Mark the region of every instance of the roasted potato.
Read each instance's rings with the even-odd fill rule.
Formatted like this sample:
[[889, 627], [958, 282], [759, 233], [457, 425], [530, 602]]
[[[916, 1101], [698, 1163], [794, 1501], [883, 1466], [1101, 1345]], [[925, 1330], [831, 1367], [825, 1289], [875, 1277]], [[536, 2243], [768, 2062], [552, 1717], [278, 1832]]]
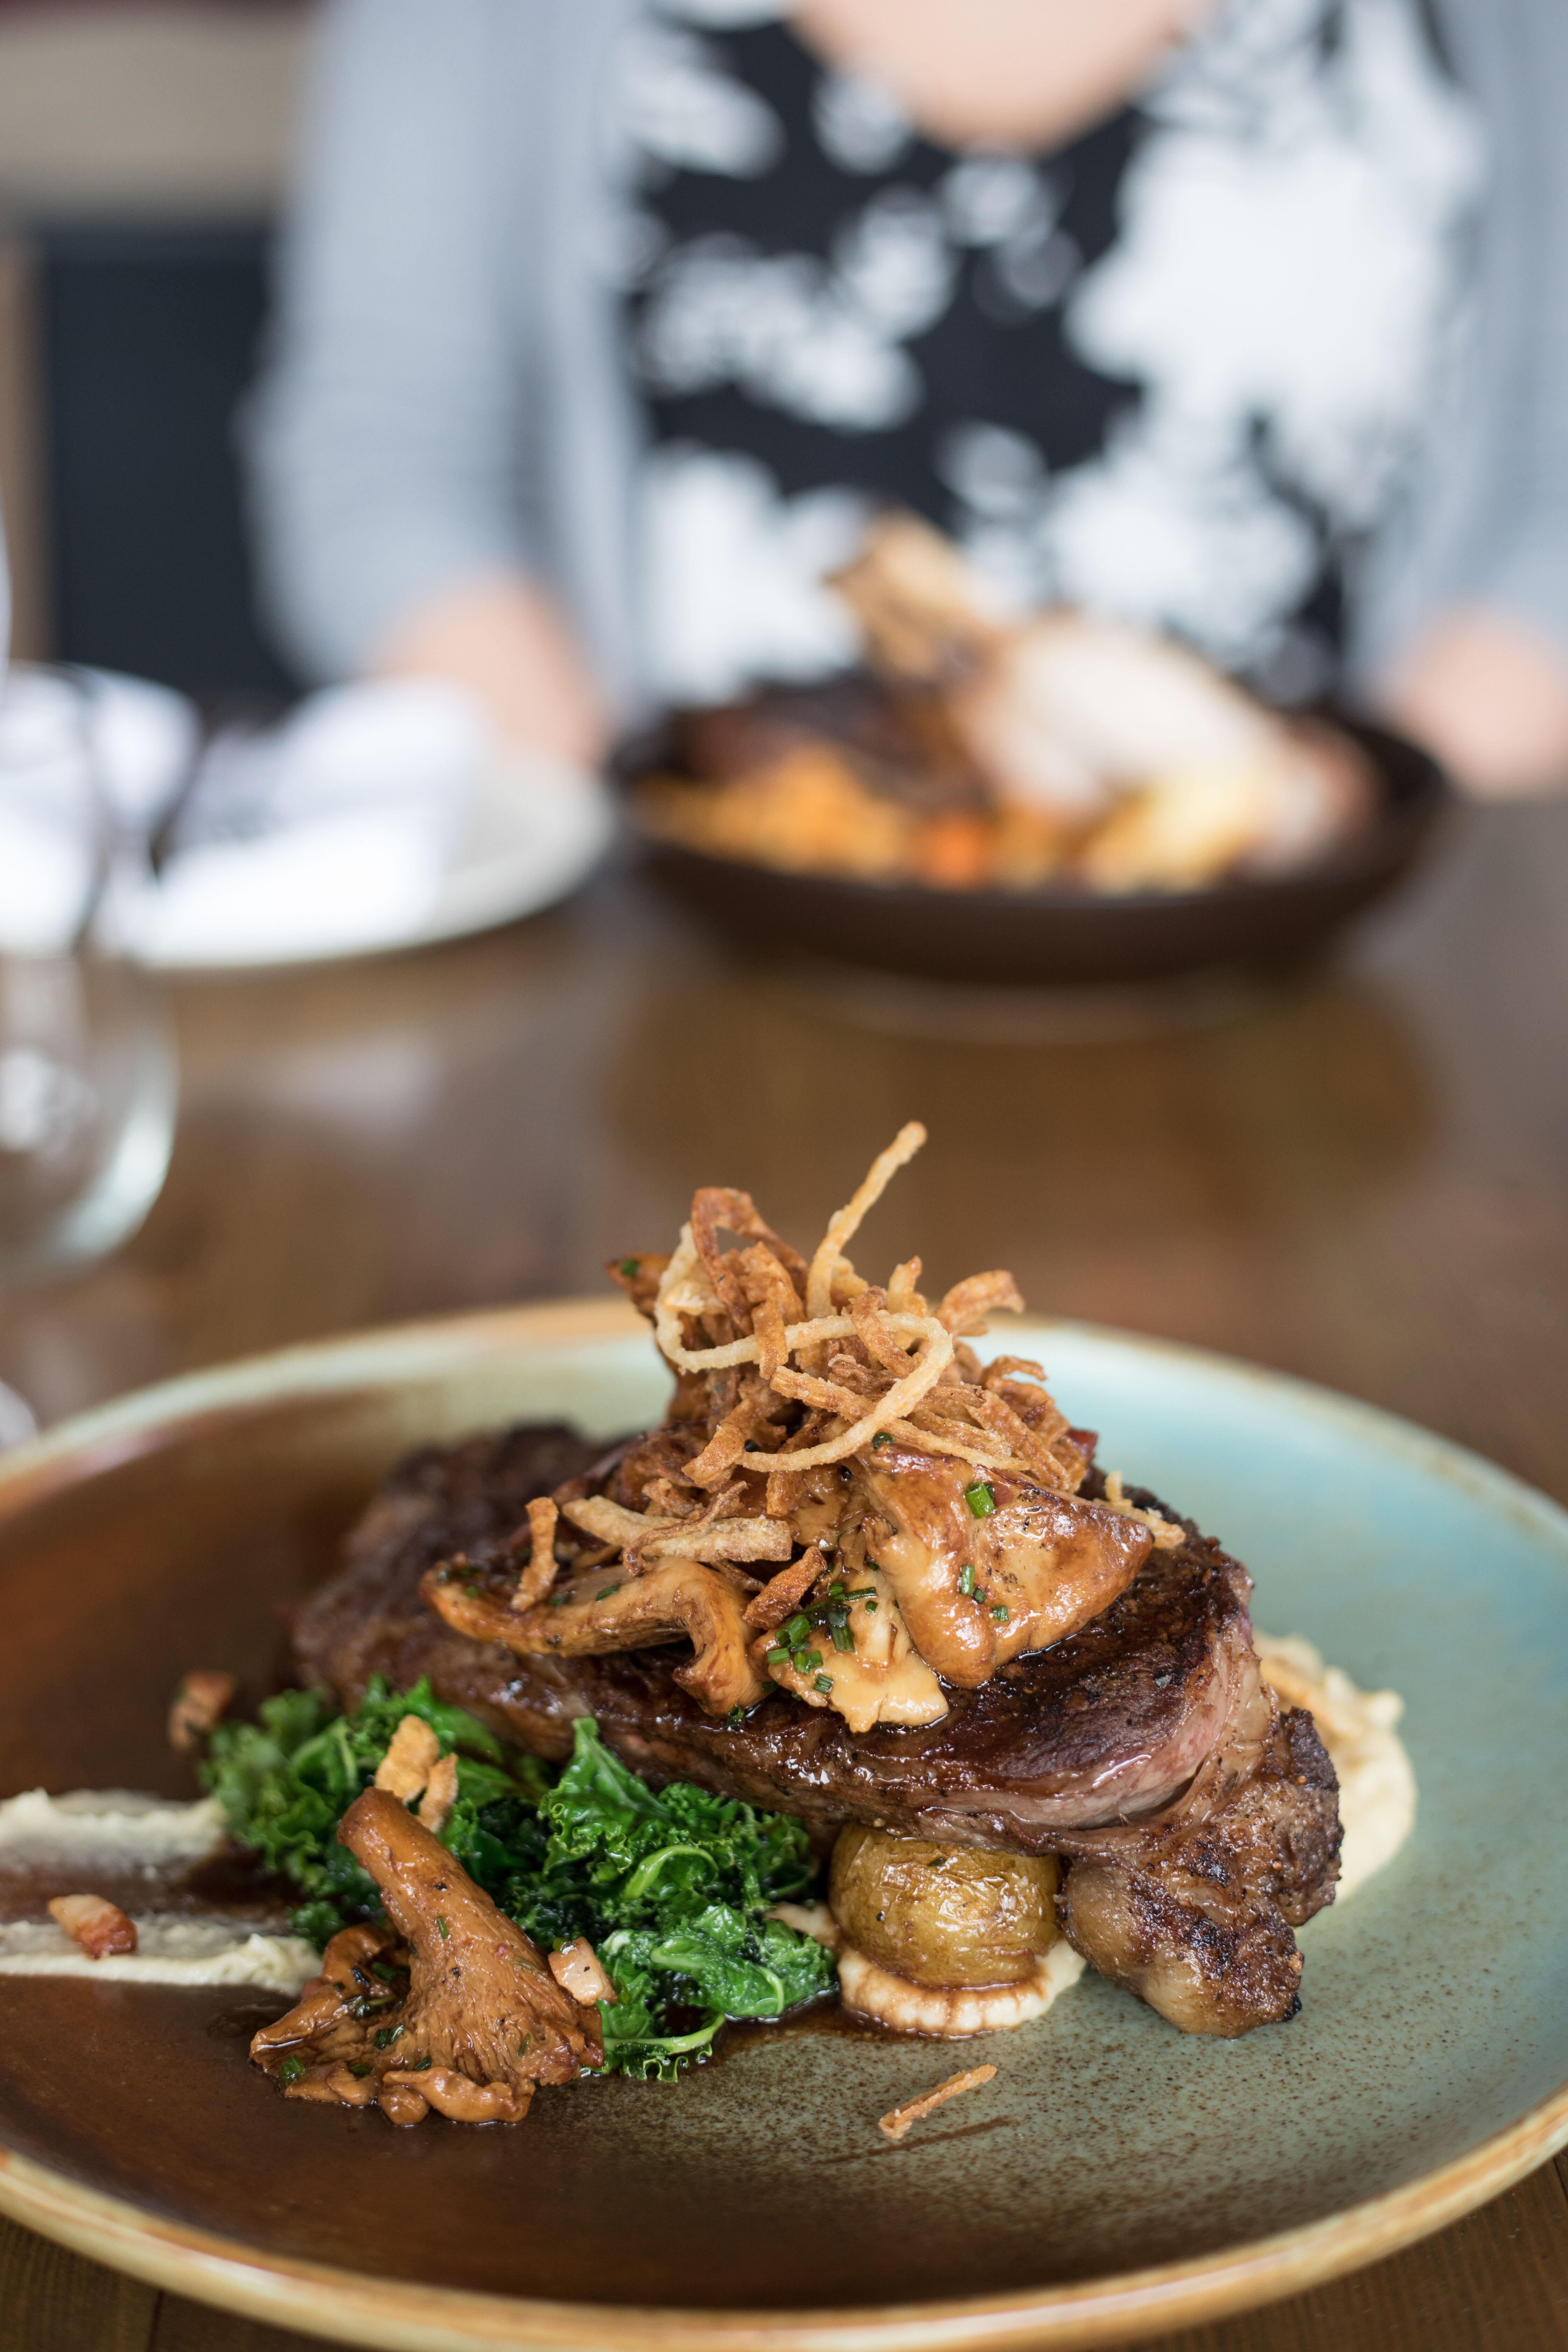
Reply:
[[1054, 1902], [1060, 1874], [1058, 1860], [954, 1845], [850, 1825], [841, 1831], [832, 1855], [829, 1891], [831, 1908], [847, 1940], [871, 1961], [914, 1984], [933, 1988], [1016, 1983], [1029, 1973], [1034, 1957], [1047, 1950], [1058, 1936]]

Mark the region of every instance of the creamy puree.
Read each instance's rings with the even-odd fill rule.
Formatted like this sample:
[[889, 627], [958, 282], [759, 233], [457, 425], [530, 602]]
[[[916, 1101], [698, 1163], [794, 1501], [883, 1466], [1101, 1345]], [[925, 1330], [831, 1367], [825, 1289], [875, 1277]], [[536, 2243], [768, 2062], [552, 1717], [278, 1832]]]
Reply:
[[250, 1922], [213, 1916], [148, 1915], [136, 1916], [137, 1951], [92, 1959], [52, 1921], [19, 1921], [0, 1925], [0, 1975], [65, 1975], [112, 1981], [194, 1986], [248, 1986], [297, 1995], [321, 1966], [315, 1948], [300, 1937], [256, 1932]]
[[[116, 1895], [132, 1882], [146, 1885], [154, 1903], [181, 1876], [221, 1850], [226, 1834], [221, 1810], [214, 1798], [182, 1804], [124, 1790], [78, 1790], [54, 1797], [37, 1788], [0, 1802], [0, 1880], [19, 1884], [30, 1909], [26, 1883], [68, 1878], [80, 1893], [99, 1892], [111, 1880]], [[0, 1975], [68, 1975], [148, 1984], [248, 1986], [295, 1995], [318, 1969], [318, 1955], [304, 1939], [259, 1928], [256, 1919], [186, 1909], [132, 1913], [139, 1943], [135, 1953], [92, 1958], [49, 1917], [0, 1920]]]
[[0, 1802], [0, 1869], [10, 1870], [68, 1860], [113, 1866], [120, 1874], [140, 1870], [158, 1875], [175, 1864], [194, 1864], [216, 1852], [226, 1833], [221, 1810], [215, 1797], [181, 1804], [125, 1790], [78, 1790], [53, 1797], [38, 1787]]

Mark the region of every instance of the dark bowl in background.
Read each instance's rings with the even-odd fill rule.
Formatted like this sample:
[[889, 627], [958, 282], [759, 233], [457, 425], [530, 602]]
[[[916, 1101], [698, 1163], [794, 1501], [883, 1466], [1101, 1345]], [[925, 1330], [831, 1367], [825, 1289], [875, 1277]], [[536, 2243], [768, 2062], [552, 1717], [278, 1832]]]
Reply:
[[[1285, 879], [1236, 881], [1199, 891], [1101, 896], [1073, 888], [949, 890], [918, 885], [884, 885], [730, 861], [658, 839], [639, 828], [631, 799], [627, 814], [647, 871], [667, 895], [751, 952], [816, 955], [848, 964], [928, 980], [1005, 985], [1150, 982], [1220, 968], [1276, 971], [1308, 960], [1360, 913], [1395, 887], [1411, 869], [1450, 798], [1436, 761], [1410, 742], [1342, 712], [1317, 713], [1353, 740], [1372, 764], [1380, 803], [1372, 821], [1328, 861]], [[616, 769], [627, 789], [661, 764], [656, 742], [648, 739], [624, 751]]]

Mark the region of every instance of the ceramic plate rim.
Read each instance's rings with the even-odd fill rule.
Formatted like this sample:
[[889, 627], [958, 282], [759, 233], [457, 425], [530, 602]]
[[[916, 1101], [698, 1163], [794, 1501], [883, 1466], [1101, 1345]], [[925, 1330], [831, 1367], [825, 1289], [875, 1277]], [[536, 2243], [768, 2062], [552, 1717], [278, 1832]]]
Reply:
[[[501, 2344], [602, 2352], [905, 2352], [1091, 2346], [1192, 2326], [1292, 2294], [1394, 2252], [1469, 2212], [1568, 2146], [1568, 2081], [1464, 2154], [1394, 2189], [1314, 2221], [1184, 2261], [1059, 2285], [876, 2309], [763, 2313], [625, 2306], [506, 2296], [384, 2279], [264, 2252], [154, 2215], [0, 2147], [0, 2212], [47, 2237], [146, 2282], [265, 2322], [347, 2342], [376, 2341], [403, 2352], [453, 2352]], [[181, 1376], [75, 1416], [0, 1458], [0, 1513], [31, 1491], [48, 1492], [79, 1456], [100, 1467], [134, 1456], [163, 1428], [293, 1395], [396, 1385], [520, 1347], [542, 1348], [626, 1337], [645, 1327], [624, 1301], [594, 1297], [427, 1318], [273, 1350]], [[1348, 1425], [1496, 1498], [1568, 1549], [1568, 1510], [1480, 1455], [1400, 1417], [1331, 1390], [1206, 1349], [1065, 1318], [1028, 1317], [1024, 1323], [1283, 1392], [1317, 1418]]]

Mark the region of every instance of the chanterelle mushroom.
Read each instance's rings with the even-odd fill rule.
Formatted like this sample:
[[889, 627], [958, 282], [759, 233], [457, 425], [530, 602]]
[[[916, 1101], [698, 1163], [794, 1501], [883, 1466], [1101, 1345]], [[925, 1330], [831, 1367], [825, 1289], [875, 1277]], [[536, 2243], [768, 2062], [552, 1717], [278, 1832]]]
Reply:
[[503, 1915], [431, 1833], [387, 1790], [371, 1788], [344, 1814], [338, 1835], [377, 1885], [393, 1930], [354, 1927], [331, 1939], [321, 1975], [306, 1987], [297, 2008], [253, 2038], [250, 2055], [295, 2096], [362, 2106], [376, 2100], [396, 2123], [417, 2122], [433, 2106], [455, 2121], [513, 2122], [524, 2116], [537, 2083], [568, 2081], [602, 2060], [596, 2011], [582, 2008], [557, 1986], [538, 1947]]

